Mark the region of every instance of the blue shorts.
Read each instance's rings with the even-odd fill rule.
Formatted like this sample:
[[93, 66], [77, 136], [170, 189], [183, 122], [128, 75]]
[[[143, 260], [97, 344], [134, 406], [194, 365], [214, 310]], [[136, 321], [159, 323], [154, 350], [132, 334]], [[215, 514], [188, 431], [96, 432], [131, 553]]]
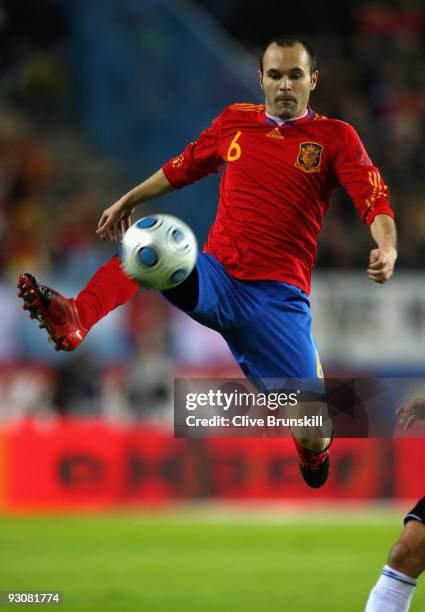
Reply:
[[[323, 390], [323, 376], [318, 353], [311, 331], [311, 315], [308, 297], [302, 290], [292, 285], [278, 281], [244, 281], [232, 277], [215, 257], [207, 253], [199, 253], [196, 265], [199, 277], [199, 297], [196, 309], [186, 313], [200, 323], [219, 332], [224, 338], [237, 362], [248, 379], [258, 388], [282, 388], [282, 379], [310, 379], [312, 391]], [[260, 382], [269, 379], [265, 385]]]

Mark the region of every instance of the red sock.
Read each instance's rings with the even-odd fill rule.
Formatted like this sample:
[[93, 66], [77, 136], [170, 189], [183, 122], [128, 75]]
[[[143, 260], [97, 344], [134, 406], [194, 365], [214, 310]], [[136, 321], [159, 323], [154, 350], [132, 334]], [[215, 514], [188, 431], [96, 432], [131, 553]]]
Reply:
[[291, 434], [294, 443], [301, 463], [305, 467], [309, 467], [313, 469], [317, 469], [321, 464], [326, 457], [333, 440], [332, 437], [329, 443], [325, 448], [320, 451], [316, 451], [310, 450], [302, 446], [298, 440]]
[[128, 277], [122, 270], [120, 264], [120, 260], [118, 256], [114, 256], [104, 265], [98, 269], [94, 275], [89, 281], [84, 289], [80, 292], [75, 300], [82, 324], [89, 329], [102, 318], [118, 306], [127, 302], [139, 289], [139, 285]]

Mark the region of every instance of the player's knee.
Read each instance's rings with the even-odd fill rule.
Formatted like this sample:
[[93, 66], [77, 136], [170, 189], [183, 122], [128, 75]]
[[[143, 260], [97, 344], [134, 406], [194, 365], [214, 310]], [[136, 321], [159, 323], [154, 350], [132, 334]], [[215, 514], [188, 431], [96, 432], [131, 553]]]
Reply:
[[412, 521], [407, 524], [404, 534], [396, 541], [391, 550], [388, 559], [388, 565], [394, 569], [404, 573], [414, 578], [424, 571], [425, 567], [425, 526], [415, 521]]
[[330, 443], [330, 438], [306, 438], [300, 437], [302, 438], [298, 438], [300, 444], [305, 448], [314, 452], [320, 452], [328, 447]]

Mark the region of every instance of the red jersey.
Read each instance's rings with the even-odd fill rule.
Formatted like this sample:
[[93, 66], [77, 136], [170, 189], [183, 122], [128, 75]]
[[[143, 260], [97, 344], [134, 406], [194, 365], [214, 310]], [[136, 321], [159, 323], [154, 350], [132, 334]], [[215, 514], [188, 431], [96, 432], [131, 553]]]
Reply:
[[220, 195], [216, 219], [211, 227], [204, 250], [215, 256], [233, 277], [245, 280], [275, 280], [290, 283], [309, 293], [312, 269], [316, 256], [318, 234], [333, 191], [338, 184], [342, 185], [353, 200], [363, 221], [369, 225], [377, 214], [394, 215], [389, 206], [388, 190], [383, 182], [378, 169], [372, 164], [355, 130], [347, 123], [321, 116], [310, 109], [305, 117], [278, 125], [265, 115], [265, 105], [247, 104], [233, 104], [225, 109], [199, 137], [197, 141], [190, 143], [181, 154], [167, 162], [163, 167], [164, 174], [173, 187], [181, 188], [219, 170], [226, 164], [220, 183]]

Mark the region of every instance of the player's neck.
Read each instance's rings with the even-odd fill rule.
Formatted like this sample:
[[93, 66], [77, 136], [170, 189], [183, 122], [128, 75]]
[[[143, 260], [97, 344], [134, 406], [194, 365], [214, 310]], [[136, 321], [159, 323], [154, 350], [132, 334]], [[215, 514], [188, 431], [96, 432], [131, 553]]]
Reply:
[[266, 110], [265, 113], [267, 118], [277, 123], [279, 126], [282, 125], [288, 121], [294, 121], [306, 117], [308, 113], [308, 107], [307, 109], [299, 115], [292, 117], [288, 118], [284, 118], [279, 116], [274, 115], [270, 113]]

